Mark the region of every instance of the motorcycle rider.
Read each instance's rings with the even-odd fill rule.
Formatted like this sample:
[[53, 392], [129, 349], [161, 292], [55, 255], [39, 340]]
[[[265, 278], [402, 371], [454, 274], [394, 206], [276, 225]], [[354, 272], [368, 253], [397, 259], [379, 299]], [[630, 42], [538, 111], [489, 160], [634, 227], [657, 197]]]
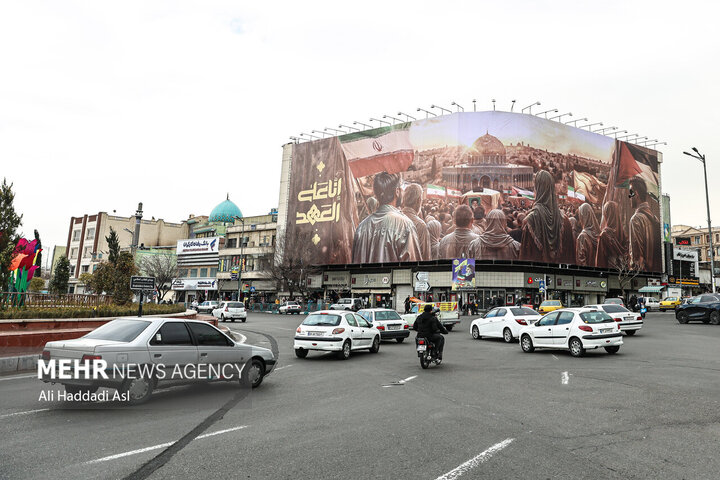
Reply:
[[445, 339], [441, 334], [448, 334], [448, 331], [439, 320], [433, 311], [432, 305], [426, 304], [423, 310], [423, 313], [419, 315], [413, 325], [413, 329], [417, 331], [417, 337], [426, 339], [435, 345], [438, 360], [442, 360], [444, 344]]

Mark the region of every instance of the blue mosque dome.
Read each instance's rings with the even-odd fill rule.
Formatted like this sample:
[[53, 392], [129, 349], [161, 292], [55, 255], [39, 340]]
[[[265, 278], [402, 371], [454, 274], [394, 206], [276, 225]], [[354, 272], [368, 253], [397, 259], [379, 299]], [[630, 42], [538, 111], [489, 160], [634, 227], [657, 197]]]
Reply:
[[209, 222], [222, 222], [233, 223], [236, 218], [243, 216], [241, 211], [236, 204], [229, 200], [229, 194], [227, 199], [215, 207], [212, 211], [209, 217]]

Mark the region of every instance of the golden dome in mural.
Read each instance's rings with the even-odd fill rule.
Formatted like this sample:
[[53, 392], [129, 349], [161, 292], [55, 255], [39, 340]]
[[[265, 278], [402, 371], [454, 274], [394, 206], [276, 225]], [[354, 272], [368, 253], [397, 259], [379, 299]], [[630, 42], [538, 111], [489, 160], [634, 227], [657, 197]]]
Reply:
[[487, 133], [479, 138], [473, 143], [473, 148], [480, 156], [493, 155], [506, 156], [506, 149], [502, 142], [497, 138]]

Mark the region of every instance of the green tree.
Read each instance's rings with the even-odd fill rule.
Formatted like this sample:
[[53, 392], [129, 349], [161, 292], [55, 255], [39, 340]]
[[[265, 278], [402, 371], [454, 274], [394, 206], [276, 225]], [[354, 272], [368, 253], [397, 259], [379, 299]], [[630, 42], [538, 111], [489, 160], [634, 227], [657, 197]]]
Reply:
[[129, 252], [121, 252], [118, 257], [116, 265], [114, 267], [114, 276], [113, 280], [114, 288], [113, 295], [115, 303], [120, 304], [128, 303], [132, 300], [133, 294], [130, 288], [130, 277], [137, 274], [138, 270], [133, 257]]
[[40, 277], [36, 276], [34, 276], [29, 283], [28, 287], [28, 291], [31, 292], [39, 292], [44, 289], [45, 285], [45, 281]]
[[92, 274], [82, 274], [79, 280], [85, 285], [86, 289], [97, 294], [104, 294], [113, 295], [114, 291], [114, 286], [115, 266], [107, 262], [102, 262], [96, 266]]
[[50, 283], [50, 292], [58, 294], [65, 294], [68, 290], [68, 284], [70, 276], [70, 263], [66, 256], [61, 256], [58, 260], [53, 277]]
[[120, 251], [119, 238], [116, 231], [110, 226], [110, 231], [109, 235], [105, 238], [108, 244], [109, 252], [109, 261], [112, 265], [116, 265], [117, 263]]
[[12, 189], [13, 184], [8, 184], [6, 179], [3, 179], [2, 187], [0, 185], [0, 291], [4, 291], [8, 289], [10, 275], [9, 266], [13, 256], [14, 249], [19, 239], [17, 233], [17, 229], [22, 223], [22, 215], [17, 215], [14, 206], [14, 199], [15, 195]]

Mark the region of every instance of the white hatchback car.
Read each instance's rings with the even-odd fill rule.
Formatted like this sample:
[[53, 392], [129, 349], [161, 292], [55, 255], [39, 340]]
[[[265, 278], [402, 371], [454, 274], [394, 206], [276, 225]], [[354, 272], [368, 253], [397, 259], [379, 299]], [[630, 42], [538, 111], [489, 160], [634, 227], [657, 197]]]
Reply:
[[534, 325], [525, 327], [520, 331], [520, 345], [523, 351], [527, 353], [533, 352], [535, 348], [569, 349], [572, 356], [579, 357], [583, 355], [587, 349], [596, 349], [602, 347], [610, 354], [616, 354], [623, 343], [622, 334], [616, 322], [606, 312], [585, 308], [568, 308], [549, 313], [537, 321]]
[[470, 331], [473, 338], [478, 339], [485, 337], [503, 338], [505, 342], [509, 343], [519, 338], [520, 330], [527, 325], [531, 325], [542, 317], [537, 311], [530, 308], [524, 307], [514, 307], [500, 307], [492, 309], [485, 315], [472, 321]]
[[310, 350], [336, 352], [341, 359], [348, 359], [352, 351], [366, 349], [373, 353], [379, 352], [381, 338], [380, 331], [358, 314], [345, 311], [326, 310], [310, 313], [297, 329], [294, 339], [294, 348], [297, 358], [305, 358]]
[[233, 322], [239, 318], [242, 322], [246, 322], [247, 316], [244, 303], [240, 302], [224, 301], [217, 308], [212, 311], [213, 316], [223, 322], [229, 320]]
[[410, 326], [395, 310], [382, 308], [376, 308], [372, 309], [364, 309], [356, 312], [366, 320], [381, 332], [381, 340], [396, 340], [397, 343], [401, 343], [410, 336]]
[[640, 314], [632, 312], [623, 306], [615, 304], [599, 304], [597, 305], [588, 305], [584, 308], [590, 308], [604, 311], [616, 321], [620, 330], [628, 335], [633, 335], [643, 327], [643, 320]]

